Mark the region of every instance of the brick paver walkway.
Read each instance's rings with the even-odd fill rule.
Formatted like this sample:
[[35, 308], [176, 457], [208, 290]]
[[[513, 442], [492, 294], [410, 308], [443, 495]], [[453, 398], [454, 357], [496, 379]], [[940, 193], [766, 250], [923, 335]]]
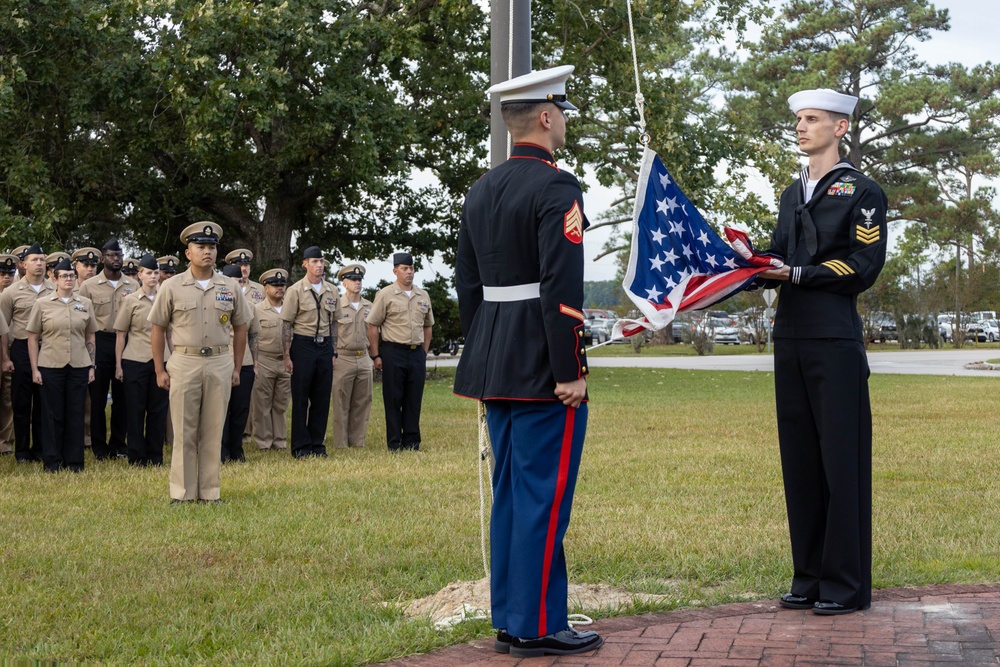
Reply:
[[929, 667], [940, 665], [1000, 665], [1000, 585], [948, 586], [875, 590], [872, 609], [844, 616], [817, 616], [808, 611], [787, 610], [777, 606], [775, 601], [743, 603], [657, 614], [599, 620], [591, 627], [603, 635], [606, 643], [594, 653], [572, 656], [519, 659], [493, 652], [490, 638], [387, 664], [396, 667], [476, 667], [572, 665], [578, 667], [634, 666], [639, 667], [734, 667], [853, 666]]

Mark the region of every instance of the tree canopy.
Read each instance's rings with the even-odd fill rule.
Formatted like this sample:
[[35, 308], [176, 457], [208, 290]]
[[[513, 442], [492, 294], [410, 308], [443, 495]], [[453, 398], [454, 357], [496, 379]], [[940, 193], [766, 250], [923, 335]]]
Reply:
[[298, 0], [262, 2], [70, 0], [64, 3], [30, 3], [25, 0], [0, 0], [2, 11], [15, 19], [0, 26], [0, 128], [6, 140], [0, 150], [0, 174], [5, 194], [0, 215], [10, 237], [30, 235], [70, 247], [117, 233], [138, 246], [164, 252], [179, 247], [178, 232], [191, 222], [208, 217], [224, 225], [224, 247], [248, 246], [257, 253], [260, 267], [288, 263], [294, 239], [358, 258], [383, 255], [396, 246], [431, 252], [455, 225], [457, 193], [464, 192], [481, 169], [485, 122], [486, 21], [479, 5], [459, 0], [424, 0], [413, 3]]

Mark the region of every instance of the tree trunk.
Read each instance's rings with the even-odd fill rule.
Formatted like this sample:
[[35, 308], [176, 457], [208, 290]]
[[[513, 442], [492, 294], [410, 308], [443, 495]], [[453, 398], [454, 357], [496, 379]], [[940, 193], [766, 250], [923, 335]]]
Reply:
[[296, 221], [300, 214], [298, 207], [291, 198], [278, 196], [268, 199], [263, 218], [248, 235], [248, 240], [254, 253], [254, 271], [264, 271], [270, 268], [280, 267], [290, 271], [295, 270], [291, 263], [291, 240]]

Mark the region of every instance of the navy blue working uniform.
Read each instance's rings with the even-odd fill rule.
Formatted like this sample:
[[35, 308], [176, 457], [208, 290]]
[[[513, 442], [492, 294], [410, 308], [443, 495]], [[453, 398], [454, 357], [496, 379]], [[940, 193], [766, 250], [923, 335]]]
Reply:
[[496, 462], [493, 478], [494, 500], [491, 522], [491, 597], [493, 625], [516, 637], [540, 637], [567, 629], [567, 573], [562, 541], [568, 526], [587, 422], [587, 402], [576, 409], [565, 405], [553, 394], [557, 382], [574, 382], [589, 373], [583, 340], [583, 232], [587, 225], [579, 181], [558, 167], [548, 151], [531, 144], [515, 144], [510, 159], [484, 175], [469, 192], [463, 209], [456, 268], [457, 291], [465, 346], [456, 374], [454, 392], [459, 395], [485, 401], [488, 426]]
[[832, 601], [848, 608], [867, 608], [871, 604], [872, 422], [868, 386], [869, 371], [857, 303], [858, 294], [873, 286], [885, 261], [887, 199], [879, 185], [856, 170], [847, 160], [842, 160], [817, 183], [812, 197], [805, 201], [805, 175], [783, 192], [770, 252], [782, 257], [790, 268], [790, 280], [781, 284], [773, 331], [775, 342], [775, 386], [779, 442], [794, 567], [791, 594], [812, 600]]

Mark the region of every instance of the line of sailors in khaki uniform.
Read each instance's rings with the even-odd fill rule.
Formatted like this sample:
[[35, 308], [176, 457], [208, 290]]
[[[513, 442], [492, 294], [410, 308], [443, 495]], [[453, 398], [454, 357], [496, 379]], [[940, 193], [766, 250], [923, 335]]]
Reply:
[[[222, 275], [215, 270], [221, 227], [206, 221], [187, 227], [181, 235], [190, 268], [175, 278], [181, 262], [176, 256], [125, 258], [115, 238], [102, 247], [46, 255], [38, 245], [20, 247], [0, 257], [0, 323], [2, 378], [0, 389], [0, 453], [13, 453], [19, 462], [42, 461], [46, 470], [83, 471], [84, 446], [91, 445], [96, 458], [126, 458], [134, 465], [162, 465], [164, 442], [173, 442], [169, 425], [182, 430], [182, 451], [173, 448], [169, 488], [173, 501], [219, 501], [219, 464], [226, 460], [244, 460], [243, 440], [250, 437], [259, 449], [287, 449], [285, 413], [294, 392], [293, 378], [316, 370], [295, 349], [295, 338], [308, 337], [314, 346], [330, 345], [340, 362], [331, 365], [335, 447], [364, 446], [371, 407], [373, 366], [366, 319], [373, 305], [359, 294], [366, 268], [355, 263], [341, 268], [336, 277], [345, 284], [344, 296], [324, 279], [321, 290], [310, 289], [309, 274], [290, 288], [295, 297], [286, 298], [288, 271], [274, 268], [261, 274], [259, 283], [250, 280], [251, 250], [238, 249], [228, 253]], [[320, 435], [318, 449], [309, 439], [292, 440], [294, 456], [325, 455]], [[299, 420], [313, 425], [319, 403], [306, 389]], [[329, 265], [317, 248], [308, 248], [302, 263], [308, 274], [318, 262], [323, 272]], [[204, 380], [215, 361], [221, 361], [213, 384]], [[109, 388], [112, 399], [110, 427], [104, 422]], [[243, 348], [243, 364], [235, 369], [234, 354]], [[299, 299], [305, 288], [322, 299]], [[319, 331], [324, 312], [330, 328]], [[290, 373], [298, 356], [300, 372]]]

